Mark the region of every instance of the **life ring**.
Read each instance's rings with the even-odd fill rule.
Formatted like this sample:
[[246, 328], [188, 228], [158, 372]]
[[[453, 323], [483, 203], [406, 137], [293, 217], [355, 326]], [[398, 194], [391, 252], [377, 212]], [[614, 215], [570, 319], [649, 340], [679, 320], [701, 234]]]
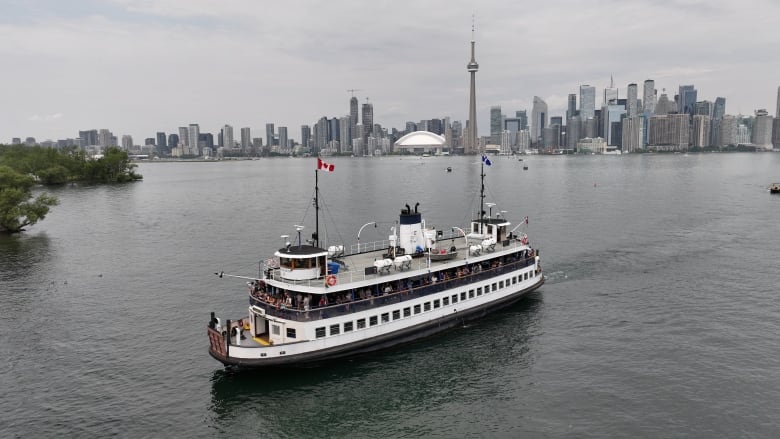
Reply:
[[521, 240], [521, 244], [524, 245], [528, 244], [528, 238], [526, 234], [523, 234]]
[[331, 287], [336, 285], [337, 281], [337, 278], [333, 275], [328, 275], [326, 278], [326, 284]]

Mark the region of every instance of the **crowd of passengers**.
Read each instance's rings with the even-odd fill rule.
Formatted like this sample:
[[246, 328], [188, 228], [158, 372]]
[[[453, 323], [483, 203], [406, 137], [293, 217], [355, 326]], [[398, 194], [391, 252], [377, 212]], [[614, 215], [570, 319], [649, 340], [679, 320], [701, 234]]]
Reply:
[[276, 308], [282, 310], [293, 310], [308, 311], [314, 308], [320, 308], [367, 300], [372, 304], [376, 298], [395, 294], [408, 295], [415, 289], [453, 280], [462, 279], [471, 275], [490, 270], [499, 269], [506, 264], [510, 264], [520, 260], [532, 258], [536, 255], [534, 250], [524, 250], [518, 254], [503, 256], [489, 261], [485, 261], [447, 270], [438, 271], [428, 275], [377, 284], [368, 287], [339, 292], [319, 295], [315, 299], [311, 294], [293, 293], [281, 288], [273, 287], [258, 279], [249, 283], [249, 291], [252, 297]]

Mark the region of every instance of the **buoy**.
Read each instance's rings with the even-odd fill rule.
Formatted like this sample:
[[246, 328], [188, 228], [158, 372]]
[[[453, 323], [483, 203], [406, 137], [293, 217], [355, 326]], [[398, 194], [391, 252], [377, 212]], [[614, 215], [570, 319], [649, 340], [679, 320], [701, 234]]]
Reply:
[[336, 285], [337, 281], [336, 277], [333, 275], [328, 275], [326, 278], [326, 284], [331, 287]]

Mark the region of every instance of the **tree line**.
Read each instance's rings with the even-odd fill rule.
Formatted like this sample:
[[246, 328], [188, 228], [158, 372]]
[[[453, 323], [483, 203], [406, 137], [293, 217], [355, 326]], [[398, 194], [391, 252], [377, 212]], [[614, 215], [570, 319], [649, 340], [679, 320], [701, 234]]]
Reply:
[[61, 149], [46, 148], [38, 146], [12, 145], [0, 145], [0, 233], [17, 233], [23, 231], [24, 227], [34, 224], [45, 217], [51, 207], [58, 204], [57, 198], [44, 193], [33, 198], [32, 190], [36, 185], [53, 186], [71, 183], [101, 184], [108, 183], [121, 183], [141, 180], [142, 176], [134, 171], [136, 165], [131, 162], [126, 152], [116, 148], [108, 148], [102, 156], [92, 157], [76, 147]]

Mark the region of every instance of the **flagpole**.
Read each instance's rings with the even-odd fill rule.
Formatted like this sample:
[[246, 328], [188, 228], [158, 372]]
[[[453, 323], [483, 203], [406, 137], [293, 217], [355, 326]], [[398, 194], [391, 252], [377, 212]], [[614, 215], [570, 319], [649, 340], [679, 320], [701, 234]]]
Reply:
[[318, 216], [319, 212], [318, 197], [318, 169], [315, 169], [315, 197], [314, 201], [315, 213], [315, 232], [314, 243], [315, 247], [319, 247], [319, 220]]

